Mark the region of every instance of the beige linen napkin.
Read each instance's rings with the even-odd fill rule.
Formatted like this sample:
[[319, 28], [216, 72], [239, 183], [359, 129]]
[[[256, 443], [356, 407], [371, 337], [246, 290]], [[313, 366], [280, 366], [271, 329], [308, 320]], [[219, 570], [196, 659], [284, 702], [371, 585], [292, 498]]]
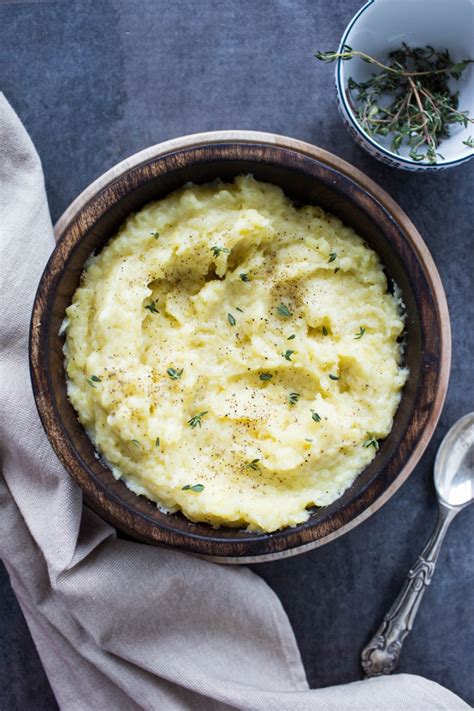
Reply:
[[3, 474], [0, 478], [0, 552], [60, 707], [67, 710], [198, 709], [222, 709], [358, 711], [423, 711], [469, 709], [465, 703], [443, 687], [417, 676], [401, 675], [319, 690], [309, 690], [293, 632], [280, 602], [264, 581], [246, 568], [220, 566], [184, 554], [117, 539], [115, 530], [82, 505], [82, 493], [57, 460], [40, 425], [33, 398], [28, 367], [28, 327], [35, 290], [54, 243], [40, 161], [24, 128], [4, 97], [0, 94], [0, 197], [2, 294], [1, 422]]

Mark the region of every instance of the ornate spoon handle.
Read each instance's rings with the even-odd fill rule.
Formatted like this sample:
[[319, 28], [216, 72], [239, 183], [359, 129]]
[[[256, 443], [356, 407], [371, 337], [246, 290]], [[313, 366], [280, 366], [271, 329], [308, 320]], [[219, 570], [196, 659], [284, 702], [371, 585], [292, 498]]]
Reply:
[[366, 677], [378, 676], [392, 673], [397, 665], [404, 640], [411, 630], [420, 604], [426, 588], [430, 584], [435, 568], [441, 545], [449, 525], [458, 511], [440, 504], [437, 524], [428, 542], [413, 567], [409, 571], [401, 590], [376, 633], [362, 651], [361, 656], [361, 665]]

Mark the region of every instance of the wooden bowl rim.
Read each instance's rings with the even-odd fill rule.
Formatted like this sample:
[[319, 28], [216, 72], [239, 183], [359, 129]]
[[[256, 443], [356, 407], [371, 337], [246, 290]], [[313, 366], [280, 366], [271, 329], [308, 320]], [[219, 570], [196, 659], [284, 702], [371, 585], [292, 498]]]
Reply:
[[[406, 480], [415, 467], [431, 439], [440, 416], [448, 387], [451, 357], [451, 332], [447, 301], [439, 274], [429, 251], [419, 232], [401, 208], [388, 194], [366, 175], [339, 157], [325, 150], [296, 139], [264, 132], [227, 130], [194, 134], [169, 140], [149, 147], [123, 160], [104, 173], [83, 190], [64, 212], [54, 227], [55, 236], [58, 241], [84, 207], [108, 186], [129, 171], [146, 163], [187, 148], [196, 148], [218, 144], [241, 143], [267, 145], [290, 150], [313, 159], [343, 174], [372, 196], [398, 224], [424, 268], [424, 275], [428, 282], [435, 307], [440, 330], [440, 362], [435, 396], [431, 404], [429, 416], [414, 448], [399, 473], [388, 487], [365, 509], [334, 530], [306, 543], [259, 555], [218, 555], [211, 552], [204, 554], [184, 546], [178, 549], [221, 563], [245, 563], [264, 562], [291, 556], [316, 548], [337, 538], [361, 523], [381, 507], [398, 489]], [[39, 358], [39, 333], [43, 311], [47, 307], [42, 292], [43, 276], [38, 288], [33, 308], [30, 336], [30, 364], [35, 401], [47, 435], [55, 451], [69, 472], [68, 460], [61, 448], [62, 433], [59, 428], [48, 426], [44, 414], [44, 408], [51, 407], [49, 392], [34, 368]], [[119, 516], [107, 515], [102, 508], [102, 493], [96, 488], [94, 496], [94, 507], [120, 528], [124, 522]], [[161, 538], [145, 536], [145, 540], [155, 544], [173, 546], [166, 541], [167, 535], [161, 531]], [[126, 529], [143, 539], [143, 532], [136, 531], [129, 524]], [[154, 522], [145, 525], [159, 528]], [[73, 475], [81, 486], [81, 481]]]

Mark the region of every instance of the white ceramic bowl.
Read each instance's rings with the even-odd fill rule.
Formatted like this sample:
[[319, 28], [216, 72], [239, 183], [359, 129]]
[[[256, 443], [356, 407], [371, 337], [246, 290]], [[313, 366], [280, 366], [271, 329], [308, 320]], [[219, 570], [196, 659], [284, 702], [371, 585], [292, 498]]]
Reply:
[[[339, 52], [345, 44], [356, 50], [360, 50], [382, 61], [387, 59], [389, 52], [399, 48], [403, 42], [412, 47], [430, 45], [439, 50], [448, 49], [453, 60], [458, 61], [467, 58], [474, 58], [474, 0], [378, 0], [369, 0], [353, 18], [347, 27], [340, 42]], [[411, 171], [434, 171], [461, 164], [474, 156], [474, 150], [462, 143], [470, 137], [474, 137], [474, 124], [469, 124], [467, 128], [457, 123], [451, 127], [450, 137], [442, 140], [439, 150], [443, 156], [434, 165], [424, 161], [416, 162], [409, 158], [407, 147], [401, 147], [399, 156], [390, 149], [390, 137], [373, 139], [360, 126], [347, 98], [347, 84], [350, 76], [357, 82], [367, 80], [377, 68], [355, 57], [349, 61], [337, 60], [335, 78], [339, 108], [346, 126], [356, 141], [375, 157], [389, 165]], [[452, 80], [452, 88], [459, 91], [459, 111], [469, 111], [469, 117], [474, 117], [474, 66], [472, 63], [463, 73], [460, 81]]]

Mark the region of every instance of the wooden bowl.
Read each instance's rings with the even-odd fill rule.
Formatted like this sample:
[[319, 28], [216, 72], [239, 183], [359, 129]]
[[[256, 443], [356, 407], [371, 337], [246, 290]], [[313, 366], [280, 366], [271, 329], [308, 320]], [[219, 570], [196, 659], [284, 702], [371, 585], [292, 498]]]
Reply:
[[[172, 547], [222, 562], [259, 562], [296, 554], [324, 544], [351, 529], [379, 508], [400, 487], [418, 462], [434, 431], [445, 398], [450, 370], [450, 321], [444, 292], [436, 267], [419, 233], [400, 208], [369, 178], [344, 161], [323, 150], [296, 140], [264, 133], [224, 131], [190, 136], [153, 146], [123, 161], [99, 178], [76, 199], [59, 220], [55, 229], [58, 243], [41, 278], [33, 309], [30, 338], [30, 365], [35, 398], [43, 426], [58, 457], [83, 490], [85, 501], [112, 524], [138, 540]], [[407, 311], [407, 336], [406, 359], [410, 372], [390, 435], [384, 440], [373, 462], [358, 476], [350, 488], [330, 506], [316, 510], [305, 523], [270, 534], [261, 534], [228, 528], [217, 529], [188, 521], [182, 514], [165, 515], [148, 499], [134, 494], [99, 461], [67, 398], [60, 326], [88, 256], [107, 242], [127, 216], [152, 200], [160, 198], [189, 181], [204, 183], [216, 178], [231, 179], [241, 173], [253, 173], [256, 178], [281, 186], [287, 195], [299, 202], [316, 204], [333, 213], [363, 236], [379, 255], [389, 276], [399, 285]]]

